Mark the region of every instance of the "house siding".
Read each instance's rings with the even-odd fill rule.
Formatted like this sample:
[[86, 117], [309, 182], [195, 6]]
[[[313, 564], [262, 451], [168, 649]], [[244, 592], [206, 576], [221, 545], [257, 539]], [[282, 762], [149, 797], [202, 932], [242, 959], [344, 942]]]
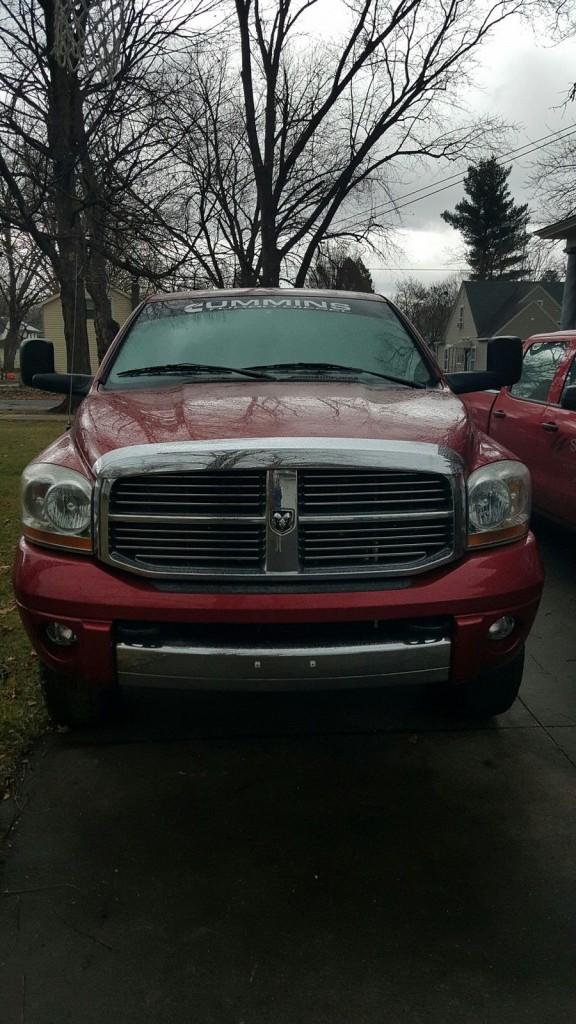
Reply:
[[59, 298], [58, 296], [44, 302], [42, 309], [42, 336], [52, 342], [54, 347], [54, 366], [56, 372], [66, 372], [67, 367], [66, 360], [66, 353], [62, 313]]
[[[477, 369], [482, 371], [486, 368], [487, 346], [477, 343], [478, 331], [467, 294], [467, 286], [471, 282], [464, 282], [461, 287], [448, 323], [443, 344], [439, 349], [438, 357], [442, 367], [449, 370]], [[540, 283], [533, 283], [525, 292], [514, 308], [504, 302], [502, 306], [502, 322], [492, 323], [489, 332], [490, 336], [505, 335], [514, 335], [524, 338], [540, 332], [548, 333], [559, 329], [560, 306], [553, 296]], [[501, 287], [495, 281], [497, 301], [502, 303]], [[486, 309], [490, 309], [488, 294], [486, 300]], [[460, 307], [464, 308], [460, 324]]]
[[[446, 329], [444, 343], [446, 345], [453, 345], [462, 342], [468, 341], [477, 337], [477, 330], [469, 302], [464, 287], [461, 287]], [[460, 307], [463, 307], [462, 320], [462, 324], [460, 327]]]
[[544, 288], [538, 286], [527, 298], [527, 304], [533, 301], [537, 303], [542, 302], [541, 310], [551, 318], [555, 325], [555, 329], [559, 329], [561, 307], [559, 305]]
[[485, 348], [476, 346], [477, 329], [464, 285], [462, 285], [459, 292], [447, 326], [443, 343], [438, 347], [437, 358], [441, 368], [451, 370], [463, 370], [469, 368], [472, 360], [474, 369], [484, 369], [486, 356]]
[[525, 339], [534, 334], [552, 332], [559, 330], [558, 319], [548, 314], [546, 310], [534, 301], [530, 303], [502, 326], [499, 333], [513, 335]]
[[[56, 372], [67, 372], [67, 358], [62, 308], [59, 296], [55, 296], [45, 302], [42, 308], [42, 336], [54, 343], [54, 360]], [[131, 302], [129, 296], [116, 290], [111, 290], [112, 316], [121, 326], [131, 312]], [[87, 326], [91, 367], [93, 373], [97, 368], [99, 363], [95, 330], [93, 319], [88, 319]]]

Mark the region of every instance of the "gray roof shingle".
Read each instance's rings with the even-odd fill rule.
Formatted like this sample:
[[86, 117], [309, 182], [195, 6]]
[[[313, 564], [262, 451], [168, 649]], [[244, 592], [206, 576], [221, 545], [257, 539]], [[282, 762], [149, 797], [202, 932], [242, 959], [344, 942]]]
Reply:
[[521, 308], [523, 301], [535, 287], [540, 285], [561, 308], [564, 282], [537, 282], [523, 281], [489, 280], [487, 281], [467, 281], [463, 283], [479, 337], [490, 337], [516, 314]]

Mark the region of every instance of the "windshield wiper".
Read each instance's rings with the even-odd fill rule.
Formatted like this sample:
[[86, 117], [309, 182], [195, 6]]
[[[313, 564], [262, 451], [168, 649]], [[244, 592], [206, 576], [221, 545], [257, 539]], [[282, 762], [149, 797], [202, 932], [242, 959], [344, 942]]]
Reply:
[[118, 377], [158, 376], [163, 375], [188, 375], [196, 373], [215, 373], [236, 374], [253, 379], [273, 380], [267, 373], [241, 369], [226, 366], [196, 363], [174, 363], [149, 366], [136, 368], [119, 372]]
[[426, 384], [363, 368], [349, 366], [345, 365], [326, 362], [296, 362], [292, 363], [263, 364], [249, 369], [262, 370], [312, 371], [316, 370], [320, 372], [331, 371], [359, 374], [367, 374], [395, 383], [405, 386], [415, 388], [426, 388]]

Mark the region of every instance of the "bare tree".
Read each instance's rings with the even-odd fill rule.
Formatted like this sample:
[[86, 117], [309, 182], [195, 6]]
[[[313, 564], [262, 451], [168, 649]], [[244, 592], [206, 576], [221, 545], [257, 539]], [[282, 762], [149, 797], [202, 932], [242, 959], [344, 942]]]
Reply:
[[[208, 62], [192, 59], [178, 74], [188, 73], [189, 85], [184, 106], [176, 105], [179, 125], [189, 109], [194, 112], [194, 123], [181, 157], [188, 169], [192, 192], [188, 206], [197, 255], [218, 283], [223, 259], [233, 256], [241, 283], [277, 285], [283, 276], [303, 285], [321, 241], [332, 238], [354, 242], [373, 241], [385, 228], [374, 207], [375, 196], [391, 196], [391, 168], [418, 157], [451, 158], [477, 150], [495, 123], [455, 123], [453, 113], [459, 106], [456, 89], [469, 72], [476, 50], [494, 26], [528, 6], [521, 0], [450, 0], [442, 5], [433, 0], [347, 0], [341, 6], [348, 11], [349, 27], [340, 44], [305, 45], [298, 34], [318, 0], [234, 0], [235, 24], [218, 57]], [[198, 120], [198, 109], [205, 110], [205, 121]]]
[[[192, 23], [196, 15], [212, 7], [215, 0], [197, 0], [191, 4], [176, 0], [29, 0], [0, 0], [0, 129], [3, 139], [0, 173], [12, 196], [16, 217], [13, 226], [28, 233], [53, 266], [61, 291], [69, 367], [76, 372], [90, 372], [85, 295], [86, 287], [93, 298], [99, 350], [101, 355], [115, 332], [108, 295], [106, 275], [107, 260], [122, 258], [123, 267], [136, 273], [143, 268], [115, 248], [114, 219], [124, 200], [134, 202], [139, 175], [143, 180], [171, 146], [158, 153], [158, 134], [151, 143], [162, 63], [168, 56], [174, 40]], [[146, 208], [140, 209], [141, 221], [150, 220]]]
[[[7, 323], [6, 336], [3, 343], [3, 371], [10, 372], [14, 371], [15, 358], [21, 339], [22, 328], [31, 310], [54, 289], [54, 282], [47, 259], [25, 233], [15, 230], [7, 220], [0, 223], [0, 301], [6, 315]], [[10, 200], [3, 196], [0, 187], [0, 201], [5, 206]]]
[[308, 276], [307, 283], [312, 287], [356, 291], [374, 292], [374, 288], [372, 278], [359, 253], [351, 249], [341, 242], [327, 244], [321, 247], [317, 255], [316, 260]]
[[576, 135], [561, 141], [542, 154], [535, 167], [531, 180], [533, 191], [538, 198], [540, 206], [539, 214], [547, 215], [552, 222], [576, 213]]
[[[566, 135], [552, 147], [547, 148], [535, 162], [530, 182], [540, 207], [539, 213], [546, 215], [551, 222], [576, 213], [576, 143], [574, 135]], [[576, 37], [576, 7], [573, 0], [541, 0], [540, 5], [545, 18], [546, 34], [553, 42], [559, 42]], [[576, 102], [576, 81], [569, 84], [565, 83], [567, 90], [565, 106], [571, 114], [570, 104]]]
[[407, 277], [397, 284], [394, 302], [416, 327], [434, 350], [442, 343], [447, 325], [460, 287], [460, 279], [455, 275], [427, 286], [413, 277]]
[[527, 278], [534, 281], [563, 281], [566, 274], [566, 259], [563, 253], [563, 242], [542, 239], [532, 236], [529, 242], [526, 255], [527, 263]]

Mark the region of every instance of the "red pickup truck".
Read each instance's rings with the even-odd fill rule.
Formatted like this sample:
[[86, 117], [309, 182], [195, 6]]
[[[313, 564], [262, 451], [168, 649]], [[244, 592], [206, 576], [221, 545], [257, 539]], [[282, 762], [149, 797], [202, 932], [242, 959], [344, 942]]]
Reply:
[[533, 336], [525, 342], [521, 376], [517, 383], [501, 390], [466, 394], [465, 401], [478, 427], [518, 456], [531, 470], [535, 506], [538, 511], [560, 523], [576, 529], [576, 330]]
[[541, 563], [530, 527], [530, 478], [525, 465], [475, 428], [457, 392], [514, 383], [521, 369], [520, 339], [500, 339], [490, 344], [487, 373], [443, 375], [422, 340], [390, 302], [377, 295], [299, 290], [254, 289], [159, 295], [146, 299], [121, 329], [94, 378], [54, 374], [52, 346], [31, 340], [21, 353], [22, 376], [28, 384], [83, 396], [73, 427], [36, 458], [23, 473], [23, 535], [16, 553], [14, 584], [22, 619], [38, 654], [48, 708], [56, 722], [79, 724], [102, 717], [125, 687], [270, 690], [325, 689], [420, 683], [440, 685], [453, 703], [486, 716], [509, 708], [521, 683], [524, 643], [536, 612], [542, 585]]

